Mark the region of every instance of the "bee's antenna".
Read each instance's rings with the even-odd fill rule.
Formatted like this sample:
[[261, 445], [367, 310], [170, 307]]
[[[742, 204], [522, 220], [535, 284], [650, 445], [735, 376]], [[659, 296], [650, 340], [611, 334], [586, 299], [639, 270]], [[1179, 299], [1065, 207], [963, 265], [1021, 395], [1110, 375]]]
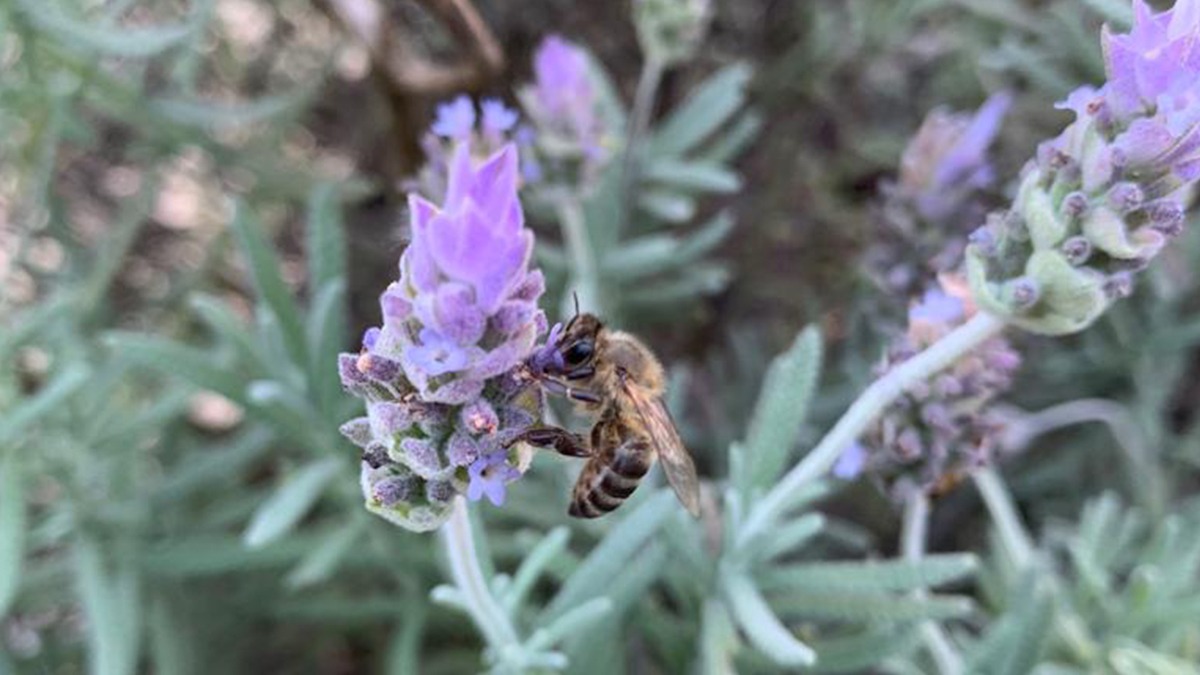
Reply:
[[564, 333], [568, 333], [575, 322], [579, 317], [581, 312], [580, 311], [578, 295], [577, 291], [572, 292], [574, 302], [575, 314], [567, 324], [564, 330]]

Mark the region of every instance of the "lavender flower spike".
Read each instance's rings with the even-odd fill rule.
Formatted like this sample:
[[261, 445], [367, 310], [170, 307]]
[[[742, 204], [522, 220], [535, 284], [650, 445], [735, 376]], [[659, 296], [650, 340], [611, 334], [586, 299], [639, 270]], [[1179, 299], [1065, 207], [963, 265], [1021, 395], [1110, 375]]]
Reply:
[[990, 219], [977, 241], [988, 243], [968, 248], [968, 271], [975, 296], [982, 307], [1028, 330], [1046, 334], [1063, 334], [1081, 330], [1101, 315], [1113, 301], [1131, 292], [1132, 273], [1143, 269], [1180, 230], [1191, 189], [1200, 178], [1200, 0], [1178, 0], [1174, 8], [1155, 15], [1142, 0], [1134, 0], [1135, 20], [1130, 34], [1116, 36], [1106, 29], [1102, 37], [1107, 81], [1101, 88], [1081, 87], [1059, 105], [1074, 112], [1075, 120], [1056, 138], [1041, 145], [1036, 158], [1027, 165], [1011, 211]]
[[[911, 388], [864, 433], [862, 444], [848, 445], [834, 470], [834, 476], [850, 480], [866, 471], [900, 503], [916, 491], [937, 492], [968, 472], [993, 460], [1003, 428], [1001, 418], [991, 407], [993, 400], [1007, 390], [1021, 358], [1001, 336], [987, 341], [933, 379]], [[942, 287], [930, 289], [910, 308], [908, 330], [891, 347], [877, 371], [880, 376], [920, 352], [966, 321], [975, 310], [961, 296], [967, 292], [962, 280], [948, 275], [941, 277]]]
[[542, 42], [534, 56], [535, 85], [522, 93], [522, 100], [539, 130], [539, 149], [553, 160], [577, 159], [583, 161], [584, 168], [593, 168], [607, 158], [604, 118], [600, 114], [598, 93], [593, 83], [588, 55], [581, 47], [556, 35], [551, 35]]
[[880, 185], [883, 199], [874, 207], [877, 231], [865, 259], [868, 272], [880, 287], [891, 295], [914, 297], [933, 282], [938, 273], [957, 269], [962, 262], [965, 235], [986, 213], [987, 200], [994, 181], [994, 172], [986, 154], [1011, 102], [1011, 94], [1004, 92], [990, 96], [974, 114], [952, 112], [939, 108], [930, 112], [902, 154], [897, 180]]
[[519, 477], [528, 463], [529, 451], [521, 446], [507, 448], [504, 440], [515, 438], [541, 416], [540, 389], [518, 370], [547, 323], [536, 302], [545, 289], [541, 272], [528, 268], [534, 239], [525, 225], [517, 190], [517, 149], [510, 143], [483, 161], [475, 161], [466, 140], [457, 145], [450, 164], [445, 198], [439, 206], [413, 194], [410, 198], [412, 238], [400, 261], [400, 278], [381, 294], [382, 326], [367, 332], [361, 355], [342, 355], [339, 366], [346, 388], [367, 400], [367, 416], [346, 424], [342, 431], [364, 450], [362, 486], [368, 509], [406, 528], [421, 531], [435, 528], [448, 519], [455, 494], [487, 495], [494, 504], [503, 503], [505, 484]]

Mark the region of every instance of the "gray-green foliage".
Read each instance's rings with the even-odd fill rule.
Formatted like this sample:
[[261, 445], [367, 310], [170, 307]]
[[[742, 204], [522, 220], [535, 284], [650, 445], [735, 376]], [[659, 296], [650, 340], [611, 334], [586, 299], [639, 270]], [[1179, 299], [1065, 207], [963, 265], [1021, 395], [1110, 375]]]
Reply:
[[[1181, 241], [1176, 262], [1156, 269], [1140, 293], [1070, 344], [1025, 344], [1028, 367], [1012, 401], [1031, 411], [1070, 399], [1101, 396], [1127, 412], [1124, 435], [1074, 427], [1038, 440], [1005, 468], [1030, 546], [1016, 551], [965, 488], [934, 504], [927, 555], [899, 556], [894, 518], [868, 488], [819, 477], [802, 485], [765, 529], [748, 515], [860, 388], [883, 338], [851, 345], [832, 320], [790, 336], [801, 316], [753, 318], [758, 305], [719, 325], [730, 354], [695, 349], [673, 380], [672, 405], [706, 478], [703, 519], [690, 520], [654, 476], [611, 518], [582, 524], [565, 518], [571, 461], [542, 454], [502, 508], [475, 510], [476, 547], [493, 596], [521, 638], [514, 654], [487, 653], [463, 610], [435, 536], [407, 535], [364, 513], [358, 485], [358, 456], [336, 431], [356, 406], [340, 389], [334, 355], [354, 346], [346, 318], [350, 289], [346, 214], [370, 179], [331, 179], [283, 150], [299, 131], [308, 133], [343, 39], [329, 36], [298, 75], [265, 56], [237, 52], [222, 35], [218, 0], [173, 3], [10, 0], [0, 4], [0, 175], [5, 253], [21, 273], [5, 280], [0, 311], [0, 672], [195, 673], [249, 670], [462, 673], [484, 669], [580, 673], [949, 672], [935, 654], [939, 633], [965, 673], [1187, 674], [1200, 662], [1200, 508], [1193, 499], [1200, 442], [1192, 384], [1197, 342], [1196, 236]], [[609, 317], [617, 326], [644, 326], [720, 312], [711, 299], [740, 279], [779, 296], [819, 295], [824, 305], [845, 295], [762, 280], [776, 270], [737, 268], [732, 244], [787, 240], [777, 223], [816, 222], [803, 239], [837, 265], [854, 266], [847, 253], [818, 245], [821, 232], [861, 233], [863, 188], [894, 163], [920, 112], [934, 102], [975, 103], [984, 90], [1012, 84], [1038, 109], [1100, 72], [1095, 27], [1128, 23], [1128, 5], [1112, 0], [1026, 2], [853, 0], [800, 3], [788, 17], [799, 30], [763, 60], [723, 53], [712, 68], [675, 63], [690, 84], [649, 114], [633, 145], [577, 196]], [[188, 240], [199, 253], [175, 260], [155, 243], [192, 236], [161, 224], [156, 202], [180, 161], [205, 157], [207, 235]], [[576, 267], [549, 227], [541, 229], [539, 259], [550, 281], [549, 315], [566, 306]], [[1005, 133], [1009, 165], [1023, 160], [1054, 114], [1016, 111]], [[600, 73], [613, 129], [630, 132], [638, 114]], [[196, 420], [196, 407], [216, 394], [239, 413], [231, 429]], [[320, 19], [314, 4], [250, 2], [262, 11]], [[541, 226], [558, 220], [532, 187], [524, 193]], [[161, 256], [160, 291], [148, 292], [135, 278]], [[132, 188], [104, 189], [111, 168], [136, 174]], [[717, 7], [716, 26], [733, 31], [739, 8]], [[49, 241], [62, 253], [59, 265], [34, 264]], [[770, 147], [749, 164], [738, 161], [757, 139]], [[800, 199], [775, 213], [777, 191]]]

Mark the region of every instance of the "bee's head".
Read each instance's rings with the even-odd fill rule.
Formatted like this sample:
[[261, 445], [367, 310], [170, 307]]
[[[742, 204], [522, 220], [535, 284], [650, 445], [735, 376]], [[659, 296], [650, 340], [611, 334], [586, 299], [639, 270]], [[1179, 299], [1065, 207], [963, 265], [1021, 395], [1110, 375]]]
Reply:
[[541, 375], [561, 376], [590, 364], [595, 354], [597, 336], [602, 326], [598, 318], [590, 314], [576, 314], [566, 325], [556, 324], [552, 329], [544, 345], [532, 353], [527, 363], [534, 372]]
[[589, 364], [594, 357], [597, 337], [602, 327], [601, 323], [595, 315], [589, 314], [576, 314], [567, 325], [563, 332], [558, 349], [566, 370], [572, 370]]

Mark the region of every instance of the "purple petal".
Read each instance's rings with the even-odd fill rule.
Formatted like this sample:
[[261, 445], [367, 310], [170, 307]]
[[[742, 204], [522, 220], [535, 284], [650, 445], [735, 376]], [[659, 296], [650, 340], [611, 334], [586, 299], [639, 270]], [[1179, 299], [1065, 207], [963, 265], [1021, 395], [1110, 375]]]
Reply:
[[475, 109], [469, 97], [462, 95], [447, 103], [441, 104], [437, 107], [436, 119], [431, 128], [434, 134], [447, 138], [462, 139], [470, 136], [475, 124]]
[[481, 105], [483, 116], [482, 126], [485, 133], [491, 133], [497, 136], [512, 129], [518, 120], [517, 112], [506, 106], [500, 101], [496, 99], [484, 99]]

